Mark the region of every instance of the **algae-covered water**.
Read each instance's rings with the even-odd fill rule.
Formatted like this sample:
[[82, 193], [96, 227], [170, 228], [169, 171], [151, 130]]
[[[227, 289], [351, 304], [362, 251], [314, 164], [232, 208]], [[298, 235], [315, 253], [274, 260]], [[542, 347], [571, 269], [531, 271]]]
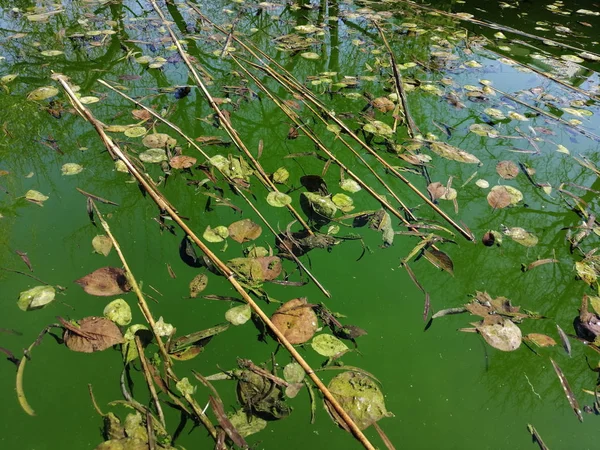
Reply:
[[[573, 323], [587, 294], [593, 322], [598, 288], [594, 256], [600, 233], [597, 224], [600, 44], [597, 39], [600, 10], [595, 2], [433, 2], [425, 8], [408, 2], [233, 2], [157, 3], [205, 85], [266, 175], [290, 173], [277, 187], [311, 228], [336, 242], [328, 248], [315, 248], [298, 258], [331, 294], [330, 299], [287, 258], [276, 281], [261, 283], [271, 302], [254, 296], [269, 317], [285, 301], [302, 297], [341, 315], [338, 320], [368, 333], [345, 343], [351, 351], [329, 361], [308, 342], [296, 348], [326, 384], [346, 367], [357, 367], [377, 378], [389, 415], [377, 423], [396, 448], [429, 449], [535, 448], [527, 424], [532, 424], [550, 449], [595, 449], [598, 438], [594, 402], [598, 353], [577, 339]], [[241, 256], [255, 244], [278, 254], [275, 237], [239, 192], [239, 188], [277, 233], [302, 231], [302, 224], [284, 207], [274, 207], [256, 173], [237, 176], [233, 188], [215, 170], [215, 155], [240, 156], [149, 1], [89, 1], [62, 2], [0, 1], [0, 297], [0, 348], [18, 361], [47, 324], [101, 315], [113, 297], [91, 296], [74, 282], [101, 267], [123, 267], [114, 248], [106, 257], [93, 251], [92, 238], [105, 233], [97, 217], [92, 225], [81, 190], [119, 205], [97, 203], [144, 293], [153, 316], [175, 326], [177, 337], [226, 322], [225, 313], [240, 302], [206, 299], [201, 296], [239, 297], [225, 277], [185, 263], [179, 255], [183, 232], [159, 210], [128, 173], [119, 171], [95, 130], [75, 110], [55, 74], [64, 74], [115, 143], [133, 158], [199, 237], [205, 240], [207, 227], [227, 226], [246, 217], [263, 227], [259, 238], [240, 244], [231, 238], [205, 244], [224, 262]], [[127, 383], [134, 397], [153, 411], [139, 360], [131, 363], [123, 384], [120, 346], [89, 354], [68, 350], [59, 331], [32, 349], [23, 376], [23, 390], [36, 415], [27, 415], [16, 398], [16, 365], [8, 359], [0, 364], [0, 446], [9, 449], [92, 449], [103, 442], [102, 419], [90, 400], [89, 384], [100, 409], [124, 417], [132, 411], [113, 401], [123, 400], [122, 385]], [[206, 376], [236, 368], [241, 357], [272, 370], [272, 354], [281, 369], [293, 359], [253, 320], [215, 336], [195, 359], [174, 362], [174, 371], [198, 387], [194, 399], [204, 408], [211, 393], [194, 378], [192, 369]], [[360, 448], [360, 444], [331, 420], [315, 388], [315, 422], [306, 385], [288, 403], [293, 413], [245, 439], [254, 448]], [[431, 318], [438, 311], [467, 305], [478, 292], [509, 299], [526, 318], [500, 313], [503, 328], [513, 329], [511, 349], [505, 341], [492, 345], [480, 320], [498, 320], [496, 309]], [[177, 448], [210, 448], [215, 441], [164, 394], [160, 394], [168, 430]], [[178, 139], [171, 151], [198, 159], [189, 170], [175, 168], [162, 148], [163, 162], [144, 162], [142, 136], [160, 132]], [[56, 286], [56, 298], [43, 308], [24, 311], [17, 306], [20, 292], [42, 285]], [[210, 162], [171, 129], [99, 82], [100, 78], [155, 111], [200, 144]], [[328, 188], [314, 195], [335, 202], [337, 213], [317, 222], [304, 194], [315, 182]], [[290, 92], [257, 63], [294, 78], [326, 106], [317, 116], [300, 90]], [[412, 137], [403, 116], [390, 56], [381, 34], [391, 48], [417, 135]], [[240, 409], [234, 381], [213, 381], [228, 414]], [[584, 415], [580, 424], [549, 359], [561, 369]], [[435, 268], [415, 246], [424, 240], [443, 252]], [[197, 298], [190, 298], [189, 282], [200, 273], [208, 274], [208, 286]], [[133, 324], [145, 322], [133, 292], [119, 294], [133, 309]], [[343, 189], [351, 171], [364, 185], [362, 190]], [[364, 432], [376, 448], [385, 446], [373, 425]], [[555, 345], [537, 347], [531, 332], [551, 337]], [[557, 324], [570, 336], [571, 356], [564, 351]], [[259, 61], [244, 50], [242, 42], [266, 52]], [[358, 228], [360, 212], [365, 222], [379, 210], [385, 218]], [[427, 205], [431, 198], [456, 227]], [[401, 175], [425, 196], [421, 198], [393, 173]], [[283, 101], [297, 125], [272, 99]], [[317, 334], [333, 334], [321, 320]], [[366, 187], [396, 209], [392, 213]], [[158, 349], [151, 343], [146, 354], [151, 359]], [[226, 29], [220, 32], [197, 12]], [[307, 135], [315, 136], [335, 160]], [[341, 131], [334, 116], [349, 126]], [[410, 209], [403, 212], [394, 194]], [[343, 140], [364, 159], [350, 152]]]

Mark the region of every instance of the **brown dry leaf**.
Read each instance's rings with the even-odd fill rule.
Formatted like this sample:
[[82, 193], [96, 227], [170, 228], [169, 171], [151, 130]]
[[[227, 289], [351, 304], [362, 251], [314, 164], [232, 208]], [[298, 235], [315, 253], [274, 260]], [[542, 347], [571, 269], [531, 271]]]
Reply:
[[131, 291], [124, 269], [109, 267], [103, 267], [75, 281], [78, 284], [83, 288], [86, 293], [97, 296], [108, 296], [119, 295]]
[[540, 347], [547, 347], [556, 345], [556, 341], [552, 338], [546, 335], [537, 333], [529, 333], [525, 338], [529, 341]]
[[374, 99], [372, 103], [373, 107], [384, 113], [387, 112], [394, 110], [395, 106], [395, 104], [390, 100], [386, 97], [379, 97], [375, 99]]
[[169, 164], [172, 168], [177, 169], [186, 169], [192, 167], [196, 164], [197, 160], [196, 158], [184, 155], [178, 155], [170, 159]]
[[132, 114], [135, 119], [144, 121], [149, 120], [153, 117], [152, 116], [149, 112], [144, 109], [135, 109], [137, 110], [132, 110]]
[[495, 209], [499, 209], [507, 207], [511, 204], [511, 197], [508, 191], [502, 186], [494, 186], [487, 196], [487, 200], [490, 206]]
[[309, 341], [313, 336], [317, 329], [318, 325], [317, 317], [311, 306], [308, 305], [305, 298], [299, 298], [290, 300], [277, 309], [271, 318], [273, 324], [277, 327], [290, 343], [295, 344], [300, 344]]
[[499, 162], [496, 166], [496, 170], [499, 175], [504, 179], [514, 179], [519, 173], [519, 167], [513, 162], [508, 160]]
[[73, 351], [89, 353], [104, 350], [113, 346], [124, 342], [123, 336], [117, 325], [109, 319], [102, 317], [87, 317], [82, 319], [76, 324], [70, 323], [59, 317], [59, 319], [66, 329], [63, 335], [63, 339], [68, 348]]
[[427, 189], [433, 198], [434, 199], [452, 200], [456, 198], [457, 194], [456, 190], [443, 185], [439, 182], [435, 182], [428, 185]]
[[254, 259], [261, 265], [263, 278], [266, 282], [274, 279], [280, 274], [282, 270], [282, 266], [280, 258], [276, 256], [270, 256], [266, 257], [262, 257], [256, 258]]
[[243, 243], [249, 241], [255, 240], [260, 236], [262, 232], [262, 228], [251, 220], [249, 219], [244, 219], [230, 224], [228, 228], [229, 232], [229, 236], [234, 240], [239, 243]]

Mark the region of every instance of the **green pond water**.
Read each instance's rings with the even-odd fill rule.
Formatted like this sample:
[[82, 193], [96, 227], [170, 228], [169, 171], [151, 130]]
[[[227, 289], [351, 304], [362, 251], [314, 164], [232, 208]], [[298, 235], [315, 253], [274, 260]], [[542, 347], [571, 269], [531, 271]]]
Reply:
[[[440, 225], [454, 233], [425, 228], [449, 241], [435, 244], [453, 260], [454, 276], [413, 255], [407, 263], [432, 300], [428, 319], [423, 321], [424, 297], [401, 264], [420, 239], [397, 233], [391, 246], [383, 246], [381, 233], [346, 219], [337, 232], [325, 223], [319, 231], [346, 238], [329, 250], [314, 249], [300, 259], [332, 294], [328, 300], [314, 283], [298, 286], [264, 283], [264, 290], [278, 303], [303, 296], [345, 316], [341, 321], [369, 332], [356, 340], [359, 350], [343, 355], [336, 363], [363, 368], [379, 379], [387, 408], [393, 415], [377, 422], [397, 449], [536, 449], [526, 425], [533, 424], [550, 449], [597, 449], [597, 416], [585, 413], [581, 424], [570, 407], [549, 358], [561, 367], [581, 407], [594, 404], [595, 371], [599, 355], [572, 337], [572, 357], [563, 350], [555, 324], [571, 335], [582, 297], [598, 290], [577, 277], [575, 264], [599, 245], [595, 220], [589, 221], [589, 232], [573, 252], [569, 240], [586, 226], [577, 204], [589, 215], [598, 214], [598, 176], [580, 163], [599, 164], [597, 133], [600, 125], [598, 69], [600, 6], [592, 2], [432, 2], [431, 7], [518, 29], [541, 39], [491, 28], [399, 2], [205, 2], [197, 4], [202, 13], [218, 24], [235, 26], [235, 34], [266, 52], [311, 90], [384, 158], [425, 194], [429, 182], [452, 183], [457, 201], [438, 200], [439, 207], [474, 234], [477, 243], [469, 242], [345, 133], [341, 134], [423, 223]], [[99, 99], [86, 107], [107, 126], [140, 124], [131, 112], [137, 107], [97, 82], [102, 78], [169, 119], [191, 137], [216, 136], [229, 140], [170, 40], [167, 30], [148, 1], [86, 1], [66, 2], [0, 1], [0, 198], [0, 346], [19, 358], [44, 327], [57, 321], [56, 316], [74, 320], [100, 315], [111, 298], [88, 295], [72, 281], [104, 266], [122, 267], [114, 248], [107, 257], [93, 252], [91, 240], [103, 230], [89, 223], [85, 198], [76, 188], [118, 203], [117, 207], [98, 203], [146, 295], [153, 315], [175, 326], [180, 336], [225, 322], [224, 313], [236, 303], [189, 297], [189, 281], [202, 270], [210, 277], [204, 295], [237, 296], [225, 278], [185, 264], [178, 254], [183, 231], [160, 230], [157, 208], [127, 173], [119, 172], [95, 131], [73, 109], [52, 72], [66, 74], [82, 96]], [[124, 365], [118, 348], [90, 354], [73, 352], [48, 335], [33, 351], [24, 374], [24, 391], [36, 415], [28, 416], [16, 400], [14, 363], [0, 363], [0, 447], [8, 449], [91, 449], [102, 443], [102, 419], [93, 408], [87, 389], [92, 384], [98, 406], [123, 418], [129, 410], [108, 403], [122, 399], [119, 379]], [[303, 217], [301, 176], [322, 175], [331, 194], [345, 193], [355, 201], [353, 213], [380, 209], [382, 205], [363, 189], [353, 194], [340, 189], [340, 168], [314, 156], [317, 147], [300, 131], [296, 139], [288, 139], [292, 122], [230, 58], [222, 54], [225, 47], [241, 57], [253, 60], [240, 46], [204, 23], [185, 1], [159, 5], [201, 73], [210, 93], [219, 99], [246, 146], [269, 174], [284, 166], [291, 176], [280, 188]], [[254, 211], [221, 180], [216, 185], [242, 212], [208, 201], [205, 192], [221, 195], [199, 167], [207, 161], [165, 125], [145, 121], [149, 133], [164, 132], [176, 138], [184, 154], [199, 159], [191, 171], [171, 169], [166, 183], [160, 164], [146, 163], [144, 170], [200, 237], [206, 229], [249, 217], [264, 228], [255, 245], [275, 248], [275, 239]], [[373, 20], [378, 20], [399, 64], [411, 115], [425, 139], [445, 142], [479, 158], [480, 165], [445, 159], [422, 145], [421, 152], [431, 157], [426, 173], [397, 156], [392, 144], [411, 146], [406, 125], [387, 137], [363, 135], [361, 128], [374, 119], [394, 126], [393, 113], [369, 108], [369, 100], [394, 94], [393, 68]], [[425, 331], [431, 313], [467, 304], [478, 290], [510, 299], [512, 304], [546, 317], [519, 323], [523, 335], [541, 332], [558, 343], [545, 349], [523, 344], [515, 351], [503, 352], [487, 344], [479, 334], [458, 332], [481, 319], [468, 313], [436, 318]], [[293, 414], [246, 438], [253, 448], [360, 448], [360, 444], [330, 419], [316, 390], [316, 423], [310, 424], [310, 401], [305, 387], [289, 403]], [[207, 375], [237, 367], [237, 357], [268, 364], [278, 344], [270, 337], [261, 342], [252, 321], [217, 335], [195, 359], [174, 363], [174, 372], [198, 385], [191, 370]], [[332, 152], [368, 185], [398, 208], [389, 192], [316, 116], [271, 78], [247, 65], [274, 94], [286, 101]], [[177, 431], [181, 413], [163, 404], [168, 428], [178, 448], [210, 448], [215, 445], [204, 429], [189, 420]], [[267, 204], [267, 191], [253, 175], [247, 195], [273, 227], [282, 233], [293, 219], [288, 210]], [[18, 293], [43, 283], [14, 271], [31, 274], [46, 283], [65, 287], [46, 308], [25, 312], [17, 307]], [[537, 245], [524, 246], [505, 235], [501, 246], [486, 247], [480, 242], [485, 232], [519, 226], [538, 237]], [[492, 208], [486, 196], [496, 184], [520, 190], [523, 199], [506, 208]], [[222, 261], [242, 256], [251, 243], [207, 243]], [[240, 408], [233, 381], [214, 381], [228, 413]], [[140, 138], [109, 132], [116, 143], [134, 156], [145, 150]], [[135, 399], [150, 404], [138, 362], [130, 371]], [[500, 160], [523, 164], [515, 178], [503, 179], [495, 169]], [[315, 369], [327, 361], [307, 344], [297, 349]], [[57, 87], [57, 95], [37, 102], [26, 97], [43, 85]], [[237, 148], [200, 144], [208, 155], [239, 155]], [[132, 292], [120, 295], [133, 307], [133, 323], [145, 323]], [[42, 207], [23, 198], [30, 189], [48, 196]], [[301, 279], [293, 260], [282, 262], [291, 282]], [[568, 121], [561, 124], [517, 102], [514, 98]], [[65, 163], [78, 163], [84, 170], [76, 175], [61, 174]], [[490, 123], [492, 136], [470, 132], [471, 125]], [[279, 348], [275, 358], [281, 368], [292, 360], [284, 348]], [[517, 61], [577, 88], [578, 92], [519, 65]], [[385, 446], [372, 426], [364, 432], [377, 448]], [[209, 391], [199, 385], [195, 397], [202, 407], [208, 402]], [[522, 266], [544, 258], [557, 260], [523, 272]], [[326, 383], [339, 373], [338, 369], [317, 372]], [[270, 316], [280, 305], [257, 300]], [[292, 52], [281, 37], [294, 34], [296, 49]], [[393, 230], [406, 232], [399, 219], [391, 215]], [[26, 252], [34, 271], [30, 271], [16, 252]], [[494, 119], [488, 107], [514, 117]], [[588, 51], [587, 59], [565, 58]], [[513, 98], [484, 87], [483, 81]], [[529, 180], [525, 166], [536, 170]], [[312, 51], [318, 60], [301, 56]]]

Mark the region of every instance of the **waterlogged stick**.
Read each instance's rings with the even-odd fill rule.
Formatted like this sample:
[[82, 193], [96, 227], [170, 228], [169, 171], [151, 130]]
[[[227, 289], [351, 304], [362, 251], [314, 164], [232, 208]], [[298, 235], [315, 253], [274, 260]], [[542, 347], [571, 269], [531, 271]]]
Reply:
[[[260, 307], [249, 295], [236, 279], [234, 272], [209, 249], [188, 226], [164, 197], [132, 163], [129, 159], [104, 131], [102, 126], [91, 113], [77, 98], [68, 84], [65, 75], [55, 75], [55, 79], [60, 82], [79, 114], [93, 125], [103, 142], [126, 166], [130, 173], [158, 206], [168, 214], [211, 261], [220, 272], [225, 276], [232, 286], [236, 290], [299, 364], [336, 411], [355, 437], [367, 450], [375, 450], [375, 448], [317, 375], [311, 367]], [[188, 393], [183, 395], [216, 440], [217, 433], [212, 424]], [[131, 276], [129, 280], [132, 287], [148, 313], [150, 313], [136, 280]], [[115, 249], [119, 255], [128, 275], [130, 271], [117, 243]], [[162, 356], [169, 358], [163, 343], [159, 340], [159, 347]], [[167, 366], [168, 373], [176, 380], [175, 373]], [[155, 323], [150, 314], [150, 327], [154, 330]], [[113, 240], [113, 244], [117, 242], [108, 230], [106, 234]], [[104, 220], [105, 230], [110, 229]]]

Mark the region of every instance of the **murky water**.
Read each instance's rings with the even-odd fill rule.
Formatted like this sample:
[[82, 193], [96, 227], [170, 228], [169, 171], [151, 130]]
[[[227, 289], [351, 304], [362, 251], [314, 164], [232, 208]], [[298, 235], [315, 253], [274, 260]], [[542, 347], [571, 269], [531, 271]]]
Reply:
[[[593, 2], [520, 5], [437, 2], [437, 8], [518, 29], [551, 42], [479, 25], [394, 1], [381, 3], [319, 2], [300, 4], [211, 2], [198, 8], [218, 24], [234, 24], [236, 33], [274, 58], [362, 137], [364, 125], [375, 120], [394, 126], [393, 113], [370, 109], [368, 101], [395, 93], [387, 52], [371, 19], [378, 20], [394, 52], [406, 88], [410, 114], [426, 140], [438, 139], [477, 157], [481, 165], [445, 159], [426, 148], [428, 181], [419, 168], [397, 157], [392, 144], [410, 145], [406, 128], [400, 124], [393, 136], [365, 136], [380, 155], [426, 194], [429, 182], [449, 183], [457, 192], [457, 212], [452, 201], [440, 199], [438, 205], [479, 241], [471, 244], [345, 133], [338, 135], [349, 142], [423, 222], [440, 224], [455, 234], [425, 228], [451, 241], [436, 244], [453, 259], [454, 277], [434, 267], [422, 257], [408, 262], [418, 281], [430, 295], [432, 312], [466, 304], [477, 290], [509, 298], [512, 304], [547, 317], [519, 324], [523, 334], [544, 333], [556, 339], [557, 346], [502, 352], [491, 347], [478, 334], [457, 332], [481, 318], [464, 314], [439, 318], [424, 332], [423, 295], [400, 264], [419, 240], [399, 233], [386, 249], [379, 231], [340, 224], [339, 237], [362, 237], [343, 240], [329, 251], [316, 249], [300, 259], [333, 295], [328, 300], [313, 283], [300, 287], [265, 283], [265, 290], [279, 302], [303, 296], [347, 317], [342, 320], [369, 332], [357, 339], [358, 351], [343, 355], [341, 362], [367, 370], [380, 381], [391, 416], [378, 422], [397, 448], [532, 448], [526, 424], [533, 424], [550, 448], [596, 448], [596, 417], [586, 413], [581, 425], [568, 404], [549, 357], [560, 365], [581, 405], [592, 405], [596, 375], [587, 364], [596, 365], [598, 355], [573, 338], [571, 359], [562, 350], [555, 324], [571, 334], [582, 296], [596, 292], [577, 276], [574, 264], [599, 244], [595, 228], [572, 253], [566, 236], [579, 232], [584, 220], [573, 207], [578, 202], [588, 215], [597, 214], [597, 175], [579, 162], [598, 163], [598, 61], [560, 57], [600, 52], [596, 33], [600, 18], [577, 10], [600, 11]], [[224, 322], [224, 315], [233, 303], [189, 298], [189, 281], [199, 272], [179, 259], [180, 229], [173, 235], [157, 224], [158, 210], [126, 173], [118, 172], [94, 130], [74, 113], [52, 72], [68, 75], [83, 97], [97, 97], [88, 107], [106, 126], [133, 125], [142, 121], [131, 115], [136, 106], [97, 83], [104, 79], [177, 124], [189, 137], [215, 136], [228, 140], [224, 129], [216, 127], [212, 108], [198, 90], [150, 3], [79, 1], [40, 5], [19, 1], [0, 3], [0, 76], [0, 80], [0, 268], [2, 303], [1, 328], [19, 331], [0, 334], [0, 346], [19, 356], [57, 316], [76, 320], [101, 313], [110, 299], [87, 295], [73, 281], [103, 266], [121, 267], [114, 249], [107, 258], [92, 252], [91, 240], [102, 231], [90, 224], [81, 189], [117, 203], [119, 207], [100, 205], [133, 271], [149, 296], [151, 311], [186, 334]], [[14, 394], [15, 366], [8, 361], [0, 365], [3, 404], [0, 439], [3, 449], [93, 448], [102, 442], [101, 417], [94, 411], [87, 389], [91, 383], [100, 409], [125, 415], [126, 409], [108, 403], [122, 398], [119, 379], [122, 368], [120, 352], [74, 353], [47, 336], [27, 364], [23, 385], [36, 417], [25, 415]], [[178, 2], [162, 8], [214, 96], [219, 98], [248, 149], [269, 174], [284, 166], [291, 176], [279, 189], [288, 193], [299, 212], [303, 175], [322, 175], [331, 193], [351, 195], [355, 212], [380, 209], [381, 205], [364, 190], [351, 194], [340, 189], [340, 168], [316, 157], [317, 148], [301, 130], [294, 140], [293, 123], [229, 57], [222, 57], [226, 37], [201, 20], [187, 4]], [[207, 226], [226, 225], [242, 218], [260, 219], [224, 182], [218, 185], [243, 214], [208, 199], [204, 172], [172, 170], [166, 181], [160, 164], [146, 164], [145, 169], [200, 237]], [[316, 424], [310, 424], [310, 401], [305, 390], [289, 401], [294, 413], [247, 439], [256, 448], [346, 448], [360, 445], [330, 420], [318, 398]], [[236, 367], [238, 357], [267, 363], [278, 346], [270, 337], [263, 344], [250, 321], [214, 338], [197, 358], [174, 365], [179, 376], [192, 378], [191, 369], [206, 375]], [[283, 99], [336, 157], [389, 202], [394, 201], [374, 176], [306, 106], [267, 75], [246, 65], [275, 95]], [[46, 309], [24, 312], [15, 305], [20, 292], [42, 283], [13, 271], [26, 272], [50, 284], [66, 287]], [[266, 189], [252, 176], [251, 200], [277, 230], [284, 231], [293, 218], [286, 209], [269, 206]], [[518, 226], [537, 236], [538, 244], [527, 248], [505, 235], [502, 246], [484, 247], [480, 241], [485, 231]], [[510, 207], [493, 209], [477, 180], [518, 189], [524, 198]], [[178, 433], [177, 445], [192, 449], [213, 445], [203, 429], [188, 421]], [[227, 411], [238, 409], [234, 381], [216, 381]], [[208, 244], [223, 261], [238, 257], [249, 244]], [[116, 143], [134, 155], [145, 150], [139, 138], [111, 132]], [[235, 295], [226, 279], [211, 274], [205, 294]], [[59, 87], [58, 95], [40, 101], [26, 100], [29, 93], [42, 86]], [[495, 169], [499, 161], [511, 161], [520, 169], [515, 179], [503, 179]], [[147, 403], [146, 388], [140, 371], [133, 369], [134, 396]], [[326, 360], [306, 344], [299, 351], [315, 369]], [[202, 146], [209, 155], [238, 155], [236, 147]], [[49, 197], [41, 207], [22, 198], [31, 189]], [[65, 177], [60, 170], [66, 162], [82, 165], [82, 173]], [[176, 433], [180, 413], [167, 409], [168, 432]], [[256, 244], [275, 247], [275, 240], [265, 226]], [[132, 292], [124, 296], [134, 310], [134, 323], [144, 322]], [[493, 135], [472, 133], [470, 126], [491, 123]], [[545, 258], [559, 261], [523, 271], [521, 267]], [[283, 262], [292, 281], [301, 279], [292, 261]], [[384, 447], [372, 426], [365, 433], [377, 447]], [[229, 41], [233, 54], [250, 59], [239, 44]], [[204, 159], [177, 137], [185, 155]], [[16, 252], [26, 252], [35, 272], [30, 272]], [[276, 361], [283, 367], [291, 358], [279, 348]], [[209, 392], [198, 388], [198, 403], [205, 405]], [[514, 116], [495, 120], [489, 108]], [[322, 371], [322, 379], [329, 381], [339, 371]], [[394, 231], [407, 231], [392, 215]], [[279, 305], [260, 303], [270, 315]], [[562, 118], [563, 124], [541, 114], [539, 110]], [[159, 123], [154, 130], [176, 135]], [[555, 41], [581, 50], [550, 46]], [[579, 92], [552, 80], [575, 86]], [[530, 71], [548, 72], [552, 78]]]

